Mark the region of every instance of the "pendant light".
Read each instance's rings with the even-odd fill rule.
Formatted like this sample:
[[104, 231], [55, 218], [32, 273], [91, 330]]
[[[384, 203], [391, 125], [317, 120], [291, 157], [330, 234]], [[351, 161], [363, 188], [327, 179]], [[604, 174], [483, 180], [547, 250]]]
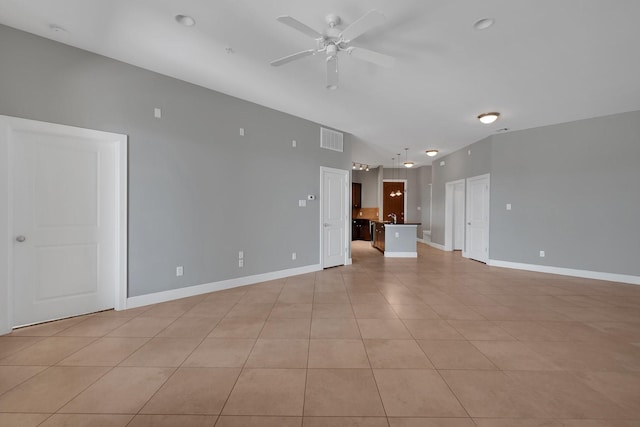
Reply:
[[[395, 158], [392, 158], [392, 172], [393, 170], [392, 179], [396, 178], [395, 177]], [[392, 188], [390, 195], [389, 193], [390, 198], [391, 197], [395, 197], [396, 196], [395, 191], [394, 192]]]
[[405, 148], [405, 160], [404, 164], [405, 168], [410, 168], [414, 166], [414, 162], [410, 161], [408, 161], [408, 149], [410, 148]]
[[[398, 196], [398, 197], [402, 195], [403, 193], [398, 189], [397, 191], [396, 189], [395, 195]], [[400, 153], [397, 154], [398, 161], [398, 165], [399, 165], [400, 159]], [[398, 180], [400, 177], [400, 172], [398, 172]]]
[[407, 160], [408, 156], [408, 152], [409, 148], [405, 148], [405, 164], [404, 162], [405, 168], [405, 182], [406, 184], [404, 188], [404, 194], [407, 194], [408, 178], [408, 168], [412, 167], [413, 166], [413, 162], [408, 162]]

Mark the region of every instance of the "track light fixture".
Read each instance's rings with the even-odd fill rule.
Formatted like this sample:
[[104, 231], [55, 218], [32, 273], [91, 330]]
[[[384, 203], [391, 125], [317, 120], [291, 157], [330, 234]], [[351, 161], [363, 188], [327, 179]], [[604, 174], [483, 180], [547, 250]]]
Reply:
[[367, 173], [370, 169], [369, 165], [367, 164], [362, 163], [352, 162], [352, 169], [354, 170], [367, 171]]

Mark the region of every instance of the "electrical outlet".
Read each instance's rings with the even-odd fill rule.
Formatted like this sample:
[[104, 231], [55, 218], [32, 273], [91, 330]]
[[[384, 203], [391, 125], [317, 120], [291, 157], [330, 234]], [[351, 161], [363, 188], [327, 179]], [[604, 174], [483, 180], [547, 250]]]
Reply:
[[244, 136], [245, 134], [245, 130], [244, 128], [240, 128], [239, 130], [239, 134], [240, 136]]
[[539, 257], [545, 257], [545, 252], [546, 251], [543, 250], [539, 251]]
[[238, 262], [238, 267], [242, 268], [244, 265], [244, 261], [243, 259], [239, 259]]
[[399, 238], [399, 232], [395, 232], [395, 238]]
[[511, 209], [512, 211], [512, 205], [509, 203], [507, 203], [506, 206], [506, 210], [510, 211]]
[[177, 266], [176, 269], [176, 277], [180, 277], [183, 276], [183, 266]]
[[299, 201], [299, 205], [297, 206], [302, 207], [306, 207], [306, 200], [302, 199], [300, 200]]
[[154, 108], [154, 117], [160, 119], [161, 117], [161, 109], [159, 108]]
[[292, 252], [291, 258], [292, 260], [296, 260], [297, 256], [296, 252]]
[[239, 251], [238, 253], [238, 257], [239, 259], [243, 259], [244, 257], [244, 253], [243, 251]]
[[297, 147], [297, 142], [296, 140], [292, 140], [292, 147], [295, 148]]

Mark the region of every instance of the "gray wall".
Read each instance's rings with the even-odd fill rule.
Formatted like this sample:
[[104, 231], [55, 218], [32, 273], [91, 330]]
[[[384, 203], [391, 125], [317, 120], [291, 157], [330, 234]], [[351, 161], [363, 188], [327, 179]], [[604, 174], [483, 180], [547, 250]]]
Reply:
[[362, 208], [379, 208], [378, 197], [378, 168], [370, 168], [370, 171], [365, 171], [353, 170], [353, 182], [362, 183]]
[[[350, 136], [345, 134], [345, 153], [319, 149], [320, 125], [142, 69], [0, 25], [0, 114], [127, 134], [129, 139], [129, 297], [155, 292], [319, 263], [319, 201], [308, 202], [308, 208], [298, 208], [298, 200], [309, 194], [319, 195], [319, 168], [325, 166], [347, 170], [351, 167]], [[245, 268], [237, 268], [238, 250], [245, 250]], [[162, 107], [162, 120], [153, 119], [153, 107]], [[184, 277], [175, 278], [175, 268], [184, 265]], [[239, 136], [239, 127], [245, 128], [245, 137]], [[297, 254], [297, 261], [290, 260], [294, 250]], [[297, 148], [290, 147], [293, 139], [297, 140]]]
[[[492, 151], [490, 259], [640, 276], [640, 112], [632, 112], [493, 136]], [[512, 211], [506, 211], [505, 203], [512, 203]], [[539, 258], [539, 250], [545, 250], [545, 258]]]
[[[487, 173], [491, 173], [490, 259], [513, 262], [640, 276], [640, 225], [640, 111], [609, 116], [496, 135], [492, 136], [435, 161], [433, 165], [433, 210], [432, 241], [444, 245], [444, 186], [446, 182]], [[545, 258], [539, 258], [539, 250], [545, 250]], [[506, 203], [512, 204], [512, 211], [506, 211]], [[447, 161], [445, 166], [439, 166], [441, 160]]]
[[[434, 159], [432, 166], [432, 211], [431, 238], [432, 242], [444, 245], [444, 223], [445, 201], [445, 183], [484, 174], [491, 172], [491, 138], [486, 138], [471, 145], [441, 158]], [[441, 161], [445, 161], [445, 165], [441, 166]]]

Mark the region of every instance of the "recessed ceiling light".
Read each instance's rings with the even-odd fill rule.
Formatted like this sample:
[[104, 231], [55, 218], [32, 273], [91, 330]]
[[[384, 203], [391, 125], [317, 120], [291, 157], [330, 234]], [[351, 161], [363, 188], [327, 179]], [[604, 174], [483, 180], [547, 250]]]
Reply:
[[189, 27], [194, 26], [196, 22], [195, 21], [191, 16], [185, 15], [180, 14], [175, 16], [175, 20], [179, 23], [185, 26]]
[[489, 113], [484, 113], [479, 115], [477, 118], [479, 119], [481, 123], [486, 124], [490, 124], [494, 122], [500, 117], [500, 113], [498, 112], [487, 112]]
[[437, 155], [439, 151], [435, 149], [429, 149], [431, 150], [426, 150], [426, 153], [429, 157], [433, 157]]
[[491, 18], [484, 18], [475, 22], [473, 25], [476, 30], [484, 30], [492, 26], [495, 22], [495, 20]]

